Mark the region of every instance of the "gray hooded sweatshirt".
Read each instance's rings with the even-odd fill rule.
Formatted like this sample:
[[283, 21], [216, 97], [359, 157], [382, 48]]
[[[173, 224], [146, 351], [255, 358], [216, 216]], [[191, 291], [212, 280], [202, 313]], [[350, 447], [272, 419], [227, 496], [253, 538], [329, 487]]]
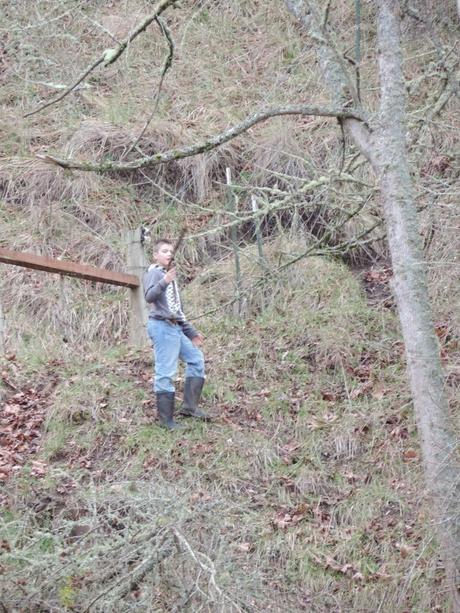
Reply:
[[174, 280], [168, 284], [164, 279], [166, 272], [164, 268], [155, 264], [150, 266], [144, 276], [143, 282], [145, 299], [149, 306], [149, 319], [174, 320], [180, 324], [185, 335], [191, 339], [198, 335], [196, 329], [187, 321], [183, 312], [178, 286], [176, 280]]

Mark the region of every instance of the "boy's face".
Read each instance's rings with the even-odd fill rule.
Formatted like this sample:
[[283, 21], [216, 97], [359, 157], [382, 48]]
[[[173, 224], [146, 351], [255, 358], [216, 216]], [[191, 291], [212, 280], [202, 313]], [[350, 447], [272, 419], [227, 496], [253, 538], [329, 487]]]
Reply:
[[168, 243], [161, 243], [154, 254], [154, 259], [156, 263], [165, 268], [167, 268], [171, 261], [173, 253], [173, 246]]

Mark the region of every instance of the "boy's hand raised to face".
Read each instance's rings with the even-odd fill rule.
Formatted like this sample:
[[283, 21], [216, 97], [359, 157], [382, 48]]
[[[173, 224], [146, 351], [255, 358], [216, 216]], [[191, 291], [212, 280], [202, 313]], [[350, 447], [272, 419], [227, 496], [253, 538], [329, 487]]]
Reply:
[[169, 270], [168, 270], [164, 277], [165, 282], [169, 284], [169, 283], [175, 279], [176, 279], [176, 269], [177, 268], [173, 267]]

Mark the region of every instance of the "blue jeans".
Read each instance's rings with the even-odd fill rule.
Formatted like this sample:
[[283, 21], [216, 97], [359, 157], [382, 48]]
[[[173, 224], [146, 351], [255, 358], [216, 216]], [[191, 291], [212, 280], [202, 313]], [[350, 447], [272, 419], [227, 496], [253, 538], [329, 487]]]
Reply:
[[148, 319], [147, 331], [153, 344], [155, 373], [154, 386], [154, 392], [175, 392], [174, 379], [178, 366], [178, 360], [180, 359], [186, 364], [185, 377], [204, 377], [205, 373], [203, 352], [199, 348], [195, 347], [189, 338], [184, 334], [180, 325], [160, 320]]

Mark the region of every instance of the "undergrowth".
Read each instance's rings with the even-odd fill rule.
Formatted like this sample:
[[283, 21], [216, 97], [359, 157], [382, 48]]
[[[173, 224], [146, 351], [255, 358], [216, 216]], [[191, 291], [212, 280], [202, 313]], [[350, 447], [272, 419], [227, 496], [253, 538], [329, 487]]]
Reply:
[[[168, 433], [157, 426], [151, 395], [151, 352], [123, 347], [84, 354], [77, 348], [59, 360], [42, 354], [40, 363], [5, 361], [8, 382], [24, 390], [53, 374], [56, 383], [49, 391], [40, 450], [6, 482], [0, 535], [2, 546], [2, 604], [9, 610], [147, 610], [263, 611], [312, 610], [316, 611], [443, 610], [443, 583], [424, 493], [415, 423], [404, 375], [404, 362], [397, 324], [392, 309], [369, 307], [363, 290], [342, 264], [316, 257], [295, 265], [274, 287], [269, 303], [242, 319], [222, 311], [196, 322], [205, 333], [208, 375], [203, 402], [214, 417], [209, 425], [187, 421], [184, 434]], [[224, 263], [214, 271], [220, 275], [219, 291], [198, 280], [187, 288], [189, 309], [218, 306], [224, 293], [232, 295], [230, 264]]]
[[[424, 492], [416, 427], [406, 382], [404, 356], [390, 289], [391, 270], [381, 226], [357, 250], [330, 251], [382, 220], [375, 180], [331, 119], [279, 118], [214, 151], [165, 166], [112, 175], [65, 172], [34, 157], [47, 151], [92, 160], [128, 159], [199, 141], [264, 106], [305, 101], [320, 105], [328, 100], [313, 51], [283, 7], [261, 1], [185, 2], [167, 18], [176, 43], [174, 67], [167, 76], [156, 115], [133, 152], [127, 152], [150, 112], [165, 54], [165, 40], [154, 26], [118, 62], [97, 72], [58, 105], [25, 121], [22, 114], [68, 86], [102, 50], [123, 39], [151, 8], [143, 1], [107, 2], [5, 2], [0, 43], [2, 110], [0, 121], [0, 246], [120, 270], [125, 268], [124, 231], [146, 224], [155, 236], [176, 236], [185, 222], [188, 231], [178, 259], [187, 313], [205, 335], [208, 376], [203, 399], [214, 420], [209, 424], [190, 423], [182, 436], [159, 429], [151, 395], [151, 351], [127, 348], [128, 302], [126, 291], [1, 265], [0, 299], [6, 322], [6, 351], [1, 363], [0, 396], [2, 411], [0, 554], [0, 607], [8, 611], [357, 611], [446, 612], [444, 573]], [[426, 1], [433, 29], [406, 15], [402, 21], [409, 110], [410, 156], [447, 391], [457, 429], [459, 376], [458, 207], [458, 137], [454, 96], [433, 120], [421, 121], [445, 85], [446, 68], [456, 69], [455, 6]], [[363, 2], [360, 75], [363, 100], [370, 112], [378, 106], [373, 5]], [[328, 14], [351, 66], [355, 37], [353, 2], [332, 2]], [[231, 169], [242, 274], [240, 296], [236, 295], [230, 230], [220, 225], [234, 221], [225, 184], [227, 167]], [[251, 196], [262, 209], [263, 260], [255, 247]], [[322, 256], [290, 261], [315, 246]], [[343, 226], [339, 222], [358, 206], [361, 212]]]

